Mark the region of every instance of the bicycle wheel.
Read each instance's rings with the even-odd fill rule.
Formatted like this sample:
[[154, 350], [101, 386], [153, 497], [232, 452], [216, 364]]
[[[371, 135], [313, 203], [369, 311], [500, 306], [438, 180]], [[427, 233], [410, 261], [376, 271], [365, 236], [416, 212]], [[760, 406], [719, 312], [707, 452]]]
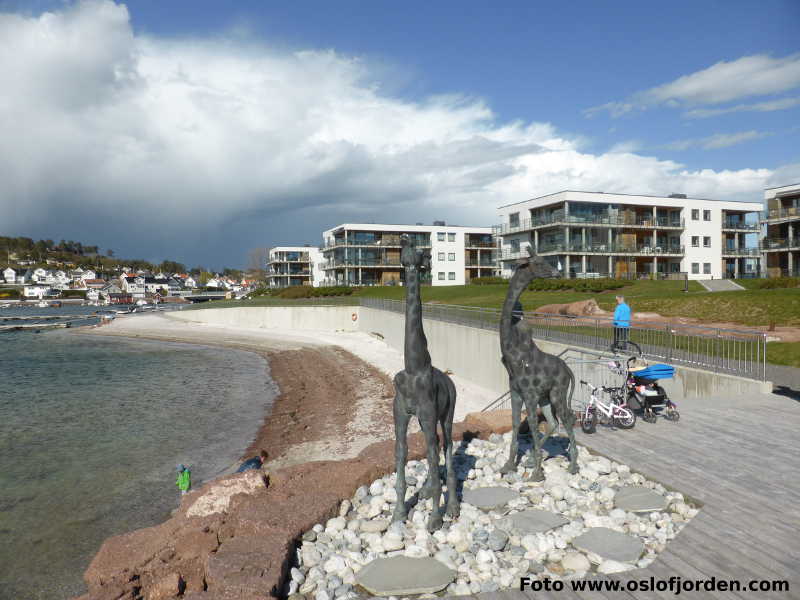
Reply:
[[592, 407], [588, 407], [584, 413], [583, 418], [581, 422], [581, 427], [583, 432], [587, 434], [591, 434], [596, 431], [597, 419], [597, 415], [596, 410]]
[[675, 422], [680, 419], [680, 414], [678, 410], [673, 406], [668, 406], [664, 414], [665, 419]]
[[613, 418], [615, 425], [624, 429], [629, 429], [633, 428], [636, 422], [636, 415], [630, 408], [624, 407], [620, 407], [615, 410], [615, 414]]

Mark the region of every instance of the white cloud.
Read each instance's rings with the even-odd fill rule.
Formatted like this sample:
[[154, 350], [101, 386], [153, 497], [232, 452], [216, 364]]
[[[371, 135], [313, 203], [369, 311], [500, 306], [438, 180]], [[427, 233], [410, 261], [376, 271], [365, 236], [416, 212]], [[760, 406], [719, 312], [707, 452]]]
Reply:
[[705, 69], [680, 77], [673, 81], [639, 92], [623, 102], [611, 102], [585, 110], [584, 113], [588, 118], [599, 112], [608, 111], [612, 117], [617, 117], [636, 109], [640, 110], [659, 105], [674, 107], [720, 104], [749, 97], [780, 93], [800, 86], [800, 53], [780, 58], [762, 54], [742, 57], [733, 61], [721, 61]]
[[730, 147], [751, 140], [766, 137], [768, 133], [752, 130], [748, 131], [726, 134], [715, 134], [706, 137], [678, 140], [665, 145], [662, 147], [673, 150], [685, 150], [694, 147], [700, 147], [704, 149], [718, 149]]
[[775, 100], [749, 104], [741, 104], [724, 108], [718, 108], [710, 109], [706, 108], [694, 109], [687, 112], [683, 115], [689, 118], [705, 118], [717, 116], [724, 114], [742, 112], [768, 112], [793, 108], [800, 105], [800, 98], [795, 97], [793, 98], [783, 98]]
[[239, 257], [247, 247], [275, 242], [318, 241], [318, 231], [341, 220], [403, 218], [411, 222], [434, 216], [456, 222], [492, 224], [499, 204], [565, 188], [663, 194], [674, 191], [740, 200], [756, 198], [770, 170], [687, 171], [680, 164], [635, 154], [632, 146], [596, 156], [582, 151], [582, 139], [564, 136], [548, 123], [499, 123], [485, 102], [453, 94], [408, 102], [381, 92], [385, 68], [373, 68], [368, 61], [328, 51], [284, 52], [242, 39], [163, 39], [133, 35], [126, 6], [94, 0], [32, 18], [0, 13], [0, 89], [0, 208], [7, 235], [46, 231], [55, 238], [62, 232], [91, 243], [101, 234], [118, 249], [139, 248], [142, 254], [191, 258], [200, 252], [209, 262], [216, 256]]

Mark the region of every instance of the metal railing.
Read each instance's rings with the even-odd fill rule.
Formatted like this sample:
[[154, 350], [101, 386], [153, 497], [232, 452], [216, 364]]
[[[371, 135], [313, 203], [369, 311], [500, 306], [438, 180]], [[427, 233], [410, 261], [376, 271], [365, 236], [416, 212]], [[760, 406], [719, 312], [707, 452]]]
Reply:
[[[729, 373], [762, 381], [766, 379], [766, 334], [755, 330], [738, 330], [710, 327], [640, 322], [636, 322], [629, 329], [629, 340], [639, 345], [647, 358], [708, 370]], [[574, 317], [537, 313], [524, 313], [524, 318], [534, 338], [594, 350], [608, 351], [613, 340], [614, 331], [611, 318], [589, 317]], [[498, 330], [502, 311], [494, 309], [425, 303], [423, 307], [423, 318], [490, 330]], [[361, 306], [398, 313], [405, 313], [405, 301], [371, 298], [361, 298]]]
[[555, 252], [569, 253], [625, 254], [666, 255], [684, 255], [684, 246], [659, 245], [655, 246], [644, 244], [633, 246], [610, 244], [554, 243], [556, 244], [539, 244], [539, 254]]

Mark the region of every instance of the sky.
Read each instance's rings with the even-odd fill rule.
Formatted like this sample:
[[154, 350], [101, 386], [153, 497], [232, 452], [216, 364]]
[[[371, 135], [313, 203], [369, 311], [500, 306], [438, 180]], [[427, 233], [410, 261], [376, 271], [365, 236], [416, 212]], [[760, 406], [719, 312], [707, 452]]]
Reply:
[[765, 187], [800, 182], [800, 1], [560, 2], [309, 2], [143, 0], [127, 3], [103, 1], [0, 0], [0, 235], [76, 240], [114, 250], [116, 255], [157, 261], [168, 259], [214, 268], [245, 266], [249, 248], [321, 242], [321, 231], [345, 222], [496, 224], [498, 206], [566, 189], [760, 201]]

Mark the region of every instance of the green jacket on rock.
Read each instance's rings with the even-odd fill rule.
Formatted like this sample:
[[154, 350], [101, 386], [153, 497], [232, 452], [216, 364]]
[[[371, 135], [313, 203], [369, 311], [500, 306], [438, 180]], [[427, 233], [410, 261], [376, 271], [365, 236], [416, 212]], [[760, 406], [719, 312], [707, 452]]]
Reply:
[[184, 491], [188, 491], [190, 487], [190, 479], [191, 475], [189, 469], [185, 469], [179, 473], [177, 477], [176, 484], [180, 490]]

